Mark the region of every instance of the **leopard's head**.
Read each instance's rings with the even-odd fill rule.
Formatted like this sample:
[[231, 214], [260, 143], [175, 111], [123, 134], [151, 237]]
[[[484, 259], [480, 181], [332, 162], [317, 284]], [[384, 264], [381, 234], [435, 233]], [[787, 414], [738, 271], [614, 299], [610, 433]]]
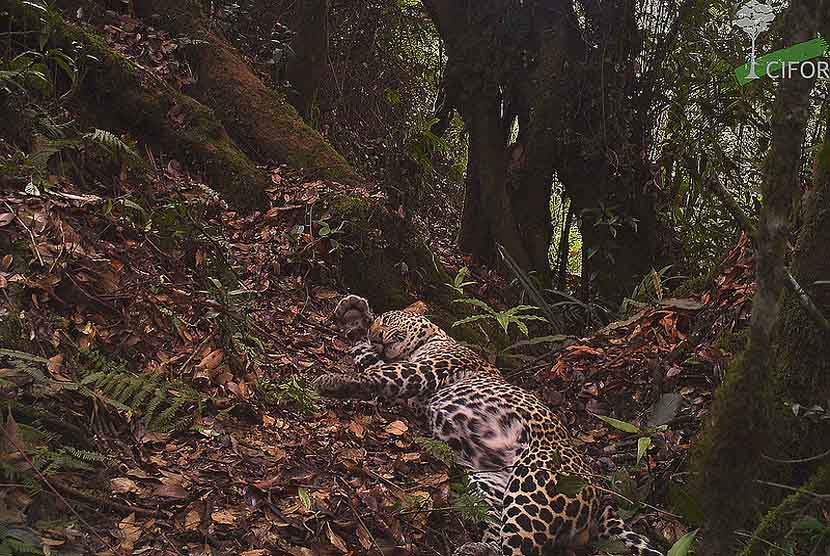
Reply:
[[339, 302], [332, 316], [337, 321], [348, 331], [366, 333], [367, 339], [376, 351], [388, 362], [406, 358], [434, 336], [444, 334], [440, 328], [429, 321], [424, 315], [427, 310], [427, 305], [419, 301], [401, 310], [390, 311], [375, 317], [366, 299], [355, 295], [348, 295]]
[[375, 318], [368, 329], [368, 340], [376, 351], [387, 361], [393, 361], [403, 359], [407, 357], [437, 334], [442, 334], [441, 329], [424, 317], [427, 307], [425, 303], [419, 301], [402, 310], [392, 311], [387, 312]]

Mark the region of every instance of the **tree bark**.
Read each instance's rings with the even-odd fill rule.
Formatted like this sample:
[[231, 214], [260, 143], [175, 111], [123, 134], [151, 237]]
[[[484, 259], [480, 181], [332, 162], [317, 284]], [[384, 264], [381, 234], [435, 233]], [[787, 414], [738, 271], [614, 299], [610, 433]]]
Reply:
[[[544, 284], [553, 277], [549, 256], [552, 227], [549, 205], [554, 171], [564, 184], [583, 232], [583, 246], [589, 254], [583, 271], [593, 279], [592, 289], [608, 301], [618, 302], [657, 261], [657, 217], [650, 176], [644, 156], [647, 124], [638, 108], [643, 99], [636, 100], [632, 66], [640, 50], [632, 0], [623, 0], [586, 6], [588, 22], [580, 22], [569, 2], [462, 2], [455, 0], [422, 0], [445, 43], [456, 81], [464, 85], [455, 102], [471, 134], [465, 217], [462, 222], [461, 247], [486, 260], [495, 242], [503, 243], [524, 268], [536, 271]], [[519, 116], [519, 139], [525, 156], [518, 181], [513, 179], [506, 165], [485, 160], [480, 142], [496, 140], [474, 137], [477, 132], [494, 137], [499, 126], [504, 136], [500, 143], [504, 148], [514, 117]], [[499, 92], [491, 106], [498, 121], [476, 105], [486, 90]], [[615, 211], [613, 226], [604, 221], [595, 226], [589, 215]], [[478, 215], [501, 209], [503, 224]], [[476, 117], [492, 119], [488, 123], [472, 121]]]
[[237, 50], [206, 22], [197, 0], [170, 2], [166, 0], [135, 0], [137, 14], [147, 16], [155, 13], [161, 15], [165, 26], [175, 33], [188, 36], [202, 42], [187, 50], [188, 59], [198, 78], [197, 83], [187, 92], [214, 110], [234, 140], [250, 157], [263, 162], [283, 163], [312, 172], [322, 178], [356, 183], [360, 178], [346, 161], [319, 134], [304, 123], [294, 108], [289, 105], [282, 96], [270, 89], [253, 73]]
[[296, 0], [293, 28], [297, 33], [292, 45], [294, 56], [287, 64], [287, 77], [297, 93], [290, 95], [290, 101], [304, 119], [308, 120], [312, 114], [312, 109], [316, 102], [318, 89], [327, 69], [328, 59], [328, 20], [329, 0]]
[[[773, 140], [766, 162], [763, 184], [764, 203], [758, 230], [756, 269], [757, 288], [753, 301], [749, 339], [746, 350], [730, 367], [725, 384], [718, 390], [705, 436], [698, 451], [698, 481], [703, 509], [707, 518], [708, 532], [703, 548], [704, 554], [727, 554], [735, 544], [734, 531], [746, 527], [757, 509], [757, 480], [762, 452], [770, 436], [769, 411], [773, 404], [769, 397], [770, 366], [773, 360], [772, 335], [778, 318], [781, 294], [784, 287], [789, 221], [794, 199], [799, 189], [799, 175], [802, 142], [809, 116], [809, 97], [813, 82], [799, 77], [780, 81], [774, 105], [771, 129]], [[792, 3], [789, 15], [797, 21], [815, 22], [815, 4]], [[802, 41], [812, 34], [813, 29], [802, 28]]]

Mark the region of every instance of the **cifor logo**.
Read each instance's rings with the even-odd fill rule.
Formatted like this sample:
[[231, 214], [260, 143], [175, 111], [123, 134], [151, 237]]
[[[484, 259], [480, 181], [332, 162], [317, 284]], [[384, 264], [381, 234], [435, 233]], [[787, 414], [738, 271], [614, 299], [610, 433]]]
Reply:
[[830, 63], [825, 60], [814, 60], [817, 58], [824, 57], [828, 46], [826, 41], [820, 37], [757, 57], [756, 44], [758, 37], [770, 27], [776, 16], [774, 8], [758, 0], [750, 0], [737, 11], [736, 25], [749, 36], [751, 43], [749, 62], [735, 69], [735, 75], [739, 85], [745, 85], [754, 80], [767, 76], [773, 79], [788, 78], [794, 75], [801, 75], [806, 78], [820, 77], [825, 78], [830, 77]]

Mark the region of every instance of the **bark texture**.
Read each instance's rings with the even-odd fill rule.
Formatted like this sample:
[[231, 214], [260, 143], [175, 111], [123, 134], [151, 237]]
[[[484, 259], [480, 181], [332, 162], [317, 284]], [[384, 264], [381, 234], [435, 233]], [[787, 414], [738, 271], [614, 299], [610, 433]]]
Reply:
[[[578, 17], [572, 3], [534, 1], [518, 3], [498, 1], [423, 0], [447, 47], [446, 101], [454, 103], [464, 120], [470, 135], [465, 205], [459, 245], [481, 260], [494, 260], [496, 243], [501, 243], [524, 269], [533, 270], [545, 285], [553, 278], [549, 256], [552, 233], [550, 198], [554, 175], [563, 183], [581, 228], [585, 254], [584, 273], [595, 293], [612, 302], [621, 300], [660, 259], [654, 189], [644, 154], [647, 150], [649, 84], [637, 83], [632, 69], [641, 50], [635, 16], [635, 3], [630, 0], [585, 4], [585, 13]], [[516, 145], [522, 152], [520, 159], [508, 161], [513, 149], [511, 131], [518, 122]]]
[[292, 46], [295, 55], [287, 64], [286, 74], [296, 93], [291, 95], [291, 102], [306, 121], [312, 116], [312, 109], [316, 103], [319, 87], [328, 66], [328, 20], [329, 0], [296, 0], [293, 27], [298, 32]]
[[[758, 478], [762, 460], [761, 455], [771, 437], [770, 413], [774, 403], [780, 402], [770, 398], [769, 384], [774, 353], [772, 346], [773, 334], [778, 319], [786, 272], [785, 268], [790, 215], [798, 192], [802, 142], [809, 114], [809, 97], [813, 82], [799, 77], [779, 82], [771, 125], [772, 144], [766, 162], [763, 185], [764, 203], [758, 228], [756, 268], [757, 289], [753, 301], [749, 338], [745, 352], [730, 365], [725, 384], [718, 390], [705, 435], [698, 449], [698, 485], [708, 526], [704, 554], [727, 554], [735, 547], [734, 531], [748, 527], [758, 509]], [[815, 21], [816, 7], [814, 3], [801, 2], [792, 4], [788, 16], [796, 21]], [[812, 34], [812, 29], [802, 28], [802, 41]]]
[[266, 86], [251, 70], [239, 53], [221, 34], [210, 26], [203, 16], [200, 4], [195, 0], [172, 2], [164, 0], [136, 0], [135, 5], [137, 13], [145, 16], [159, 14], [167, 27], [176, 34], [185, 35], [200, 42], [188, 49], [188, 58], [199, 81], [187, 93], [214, 110], [233, 139], [251, 158], [264, 162], [285, 163], [292, 167], [314, 172], [318, 177], [346, 182], [356, 182], [360, 179], [349, 164], [314, 130], [305, 123], [294, 108], [280, 95]]

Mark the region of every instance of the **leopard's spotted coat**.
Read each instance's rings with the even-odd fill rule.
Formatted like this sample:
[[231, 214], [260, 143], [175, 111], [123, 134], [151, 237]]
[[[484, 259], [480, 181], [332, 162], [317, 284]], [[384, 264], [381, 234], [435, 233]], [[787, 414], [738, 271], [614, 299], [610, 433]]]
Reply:
[[538, 556], [547, 547], [576, 548], [597, 540], [620, 538], [637, 556], [662, 556], [643, 537], [625, 528], [610, 506], [604, 506], [590, 466], [574, 447], [562, 422], [534, 395], [505, 381], [497, 369], [473, 351], [458, 343], [422, 315], [425, 308], [421, 303], [401, 311], [390, 311], [375, 318], [365, 299], [349, 295], [339, 303], [333, 316], [338, 320], [368, 325], [367, 339], [354, 347], [353, 353], [358, 372], [355, 377], [333, 374], [321, 376], [316, 383], [319, 393], [331, 397], [364, 398], [375, 397], [402, 402], [425, 414], [433, 436], [451, 445], [459, 463], [470, 470], [471, 480], [489, 503], [494, 520], [488, 522], [482, 542], [466, 544], [456, 551], [456, 556], [491, 555]]

